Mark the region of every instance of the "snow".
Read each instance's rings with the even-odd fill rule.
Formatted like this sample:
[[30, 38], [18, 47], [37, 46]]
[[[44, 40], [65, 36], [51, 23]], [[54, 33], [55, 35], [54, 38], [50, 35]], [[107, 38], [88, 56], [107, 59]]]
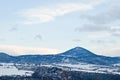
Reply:
[[118, 64], [113, 64], [113, 66], [119, 66], [120, 68], [120, 63], [116, 63]]
[[[99, 65], [91, 64], [84, 63], [72, 64], [67, 63], [61, 64], [54, 64], [56, 63], [52, 64], [41, 64], [37, 65], [33, 64], [20, 64], [6, 63], [0, 63], [0, 76], [9, 75], [19, 75], [23, 76], [21, 75], [31, 76], [33, 72], [34, 71], [30, 71], [30, 68], [33, 68], [37, 66], [40, 67], [40, 66], [51, 67], [56, 67], [64, 69], [62, 70], [71, 71], [81, 71], [85, 72], [98, 73], [107, 73], [105, 74], [109, 73], [116, 74], [120, 74], [120, 67], [118, 65], [120, 64], [115, 64], [112, 66]], [[22, 69], [24, 70], [18, 70], [18, 67], [23, 67]], [[17, 67], [15, 66], [16, 64], [17, 66]]]
[[118, 67], [109, 66], [101, 65], [88, 64], [84, 63], [80, 63], [78, 64], [58, 64], [46, 65], [43, 66], [52, 66], [64, 69], [64, 70], [75, 71], [82, 71], [86, 72], [99, 73], [109, 73], [116, 74], [120, 74], [120, 70], [119, 72], [120, 68]]
[[0, 76], [9, 75], [18, 75], [23, 76], [21, 75], [32, 76], [30, 75], [34, 72], [32, 71], [22, 70], [18, 70], [14, 65], [13, 63], [0, 63]]

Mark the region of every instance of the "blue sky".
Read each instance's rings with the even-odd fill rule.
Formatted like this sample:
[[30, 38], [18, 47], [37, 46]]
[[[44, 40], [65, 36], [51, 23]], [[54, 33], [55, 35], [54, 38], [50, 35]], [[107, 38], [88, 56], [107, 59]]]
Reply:
[[0, 3], [0, 51], [3, 52], [7, 52], [14, 55], [29, 54], [46, 54], [50, 53], [54, 54], [58, 53], [63, 52], [71, 48], [78, 46], [86, 48], [97, 54], [111, 56], [120, 56], [119, 51], [120, 53], [120, 45], [119, 41], [120, 37], [120, 6], [120, 1], [118, 0], [87, 0], [34, 0], [1, 0]]

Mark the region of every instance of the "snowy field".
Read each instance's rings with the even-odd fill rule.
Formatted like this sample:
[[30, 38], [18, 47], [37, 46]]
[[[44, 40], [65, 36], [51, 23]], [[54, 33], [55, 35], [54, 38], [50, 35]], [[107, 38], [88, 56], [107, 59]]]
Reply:
[[116, 74], [120, 74], [120, 66], [113, 66], [115, 65], [111, 66], [97, 65], [92, 64], [80, 63], [78, 64], [57, 64], [47, 65], [43, 65], [41, 66], [53, 67], [57, 67], [61, 68], [65, 70], [78, 71], [88, 72], [97, 73], [109, 73]]
[[[36, 66], [40, 66], [38, 67], [42, 66], [51, 67], [56, 67], [64, 69], [62, 70], [71, 71], [81, 71], [85, 72], [100, 73], [109, 73], [116, 74], [120, 74], [120, 66], [119, 64], [115, 64], [112, 66], [95, 65], [93, 64], [80, 63], [76, 64], [58, 64], [44, 65], [40, 64], [42, 65], [28, 64], [20, 64], [6, 63], [0, 63], [0, 76], [9, 75], [22, 75], [20, 76], [25, 75], [23, 76], [27, 75], [25, 76], [31, 76], [33, 72], [34, 71], [29, 71], [32, 69], [30, 68], [35, 68]], [[16, 64], [17, 66], [17, 67], [15, 66]], [[22, 69], [17, 69], [20, 68]]]
[[0, 76], [9, 75], [22, 75], [20, 76], [25, 75], [29, 76], [34, 72], [30, 71], [24, 70], [19, 70], [15, 67], [13, 63], [6, 63], [8, 64], [4, 63], [0, 63]]

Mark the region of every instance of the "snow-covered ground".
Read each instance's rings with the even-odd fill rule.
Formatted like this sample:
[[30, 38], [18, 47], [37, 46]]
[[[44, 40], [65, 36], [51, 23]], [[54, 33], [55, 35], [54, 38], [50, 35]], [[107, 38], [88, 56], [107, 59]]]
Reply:
[[62, 70], [77, 71], [91, 72], [94, 73], [109, 73], [116, 74], [120, 74], [120, 68], [119, 64], [115, 64], [112, 66], [97, 65], [91, 64], [82, 63], [74, 64], [67, 64], [69, 63], [65, 64], [47, 64], [43, 65], [43, 64], [38, 65], [32, 64], [20, 64], [6, 63], [0, 63], [0, 76], [5, 75], [22, 75], [20, 76], [25, 75], [29, 76], [34, 72], [30, 69], [42, 66], [51, 67], [56, 67], [64, 69]]
[[80, 63], [78, 64], [57, 64], [47, 65], [43, 65], [41, 66], [52, 67], [57, 67], [61, 68], [65, 70], [76, 71], [82, 71], [86, 72], [99, 73], [109, 73], [116, 74], [120, 74], [120, 67], [110, 66], [99, 65], [89, 64], [84, 63]]
[[13, 63], [0, 63], [0, 76], [9, 75], [22, 75], [20, 76], [25, 75], [30, 76], [33, 72], [34, 71], [23, 70], [19, 70], [15, 67]]

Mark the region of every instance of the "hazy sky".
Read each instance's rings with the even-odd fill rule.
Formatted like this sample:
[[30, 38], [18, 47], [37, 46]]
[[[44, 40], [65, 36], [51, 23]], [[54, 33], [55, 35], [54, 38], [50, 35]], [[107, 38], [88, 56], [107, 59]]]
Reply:
[[56, 53], [63, 52], [71, 48], [78, 46], [83, 47], [97, 54], [105, 55], [110, 56], [120, 56], [120, 25], [120, 1], [118, 0], [0, 0], [0, 51], [3, 52], [7, 52], [14, 55], [19, 54], [39, 54]]

